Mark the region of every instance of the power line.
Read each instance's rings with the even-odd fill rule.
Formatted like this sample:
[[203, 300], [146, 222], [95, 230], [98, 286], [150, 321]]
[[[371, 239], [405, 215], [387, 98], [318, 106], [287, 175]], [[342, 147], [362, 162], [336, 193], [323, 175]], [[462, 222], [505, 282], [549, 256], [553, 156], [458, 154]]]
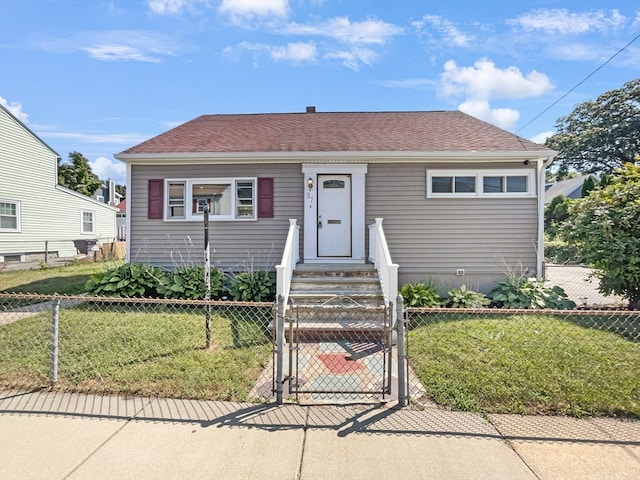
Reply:
[[582, 80], [555, 101], [532, 119], [528, 122], [518, 129], [518, 133], [522, 131], [526, 127], [532, 123], [552, 108], [590, 78], [596, 73], [609, 63], [617, 56], [625, 50], [640, 38], [640, 34], [639, 34], [629, 42], [610, 57], [603, 63], [594, 70]]

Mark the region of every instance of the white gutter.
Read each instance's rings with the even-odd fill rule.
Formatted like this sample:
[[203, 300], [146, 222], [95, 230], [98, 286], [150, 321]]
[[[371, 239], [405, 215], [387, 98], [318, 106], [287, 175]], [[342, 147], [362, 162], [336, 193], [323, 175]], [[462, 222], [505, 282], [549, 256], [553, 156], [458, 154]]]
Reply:
[[489, 161], [498, 162], [520, 161], [527, 160], [533, 161], [546, 160], [553, 151], [549, 150], [541, 151], [392, 151], [332, 152], [208, 152], [145, 153], [118, 154], [114, 157], [129, 164], [171, 164], [178, 161], [182, 164], [192, 164], [218, 162], [227, 164], [260, 163], [297, 163], [306, 162], [339, 163], [350, 163], [357, 161], [369, 163], [404, 162], [410, 163], [415, 162], [436, 161], [483, 162]]
[[552, 162], [555, 156], [555, 155], [549, 157], [536, 159], [537, 165], [538, 206], [537, 210], [538, 212], [537, 243], [536, 278], [540, 280], [544, 279], [544, 219], [545, 197], [546, 169]]

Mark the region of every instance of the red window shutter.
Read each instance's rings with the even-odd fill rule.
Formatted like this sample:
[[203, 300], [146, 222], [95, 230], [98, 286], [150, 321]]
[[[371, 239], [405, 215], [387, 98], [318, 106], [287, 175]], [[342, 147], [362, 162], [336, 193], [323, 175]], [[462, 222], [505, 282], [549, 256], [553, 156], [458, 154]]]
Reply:
[[274, 218], [274, 178], [258, 178], [258, 218]]
[[148, 219], [163, 219], [163, 179], [150, 179], [148, 182]]

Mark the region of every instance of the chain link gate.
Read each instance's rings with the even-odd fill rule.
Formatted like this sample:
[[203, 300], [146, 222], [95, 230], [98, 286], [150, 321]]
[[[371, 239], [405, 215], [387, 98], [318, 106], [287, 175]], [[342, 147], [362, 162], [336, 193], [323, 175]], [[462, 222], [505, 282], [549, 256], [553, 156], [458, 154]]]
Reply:
[[289, 355], [284, 369], [288, 370], [285, 380], [288, 385], [288, 393], [295, 396], [296, 401], [323, 402], [353, 402], [383, 400], [391, 391], [393, 337], [391, 328], [392, 308], [362, 304], [350, 297], [337, 296], [321, 304], [303, 305], [290, 304], [283, 317], [283, 332], [288, 346], [283, 350]]

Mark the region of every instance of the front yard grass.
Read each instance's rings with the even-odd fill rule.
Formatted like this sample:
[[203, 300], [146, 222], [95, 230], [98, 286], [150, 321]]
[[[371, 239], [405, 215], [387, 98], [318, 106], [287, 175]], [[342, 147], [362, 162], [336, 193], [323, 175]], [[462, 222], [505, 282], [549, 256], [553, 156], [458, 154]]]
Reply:
[[57, 293], [61, 295], [73, 295], [85, 292], [85, 285], [92, 274], [103, 272], [120, 264], [119, 260], [105, 262], [80, 262], [64, 266], [26, 270], [0, 271], [0, 292], [31, 293], [35, 294], [50, 295]]
[[[138, 312], [131, 306], [100, 311], [99, 304], [60, 310], [58, 388], [68, 391], [182, 398], [243, 401], [249, 399], [249, 393], [271, 352], [271, 341], [265, 328], [269, 321], [269, 312], [226, 310], [212, 313], [212, 348], [205, 349], [204, 311], [197, 308], [167, 311], [167, 306], [146, 307], [146, 312]], [[48, 385], [49, 367], [49, 338], [51, 313], [43, 313], [0, 327], [0, 388], [27, 387], [38, 388]]]
[[[458, 313], [423, 316], [413, 321], [414, 328], [409, 332], [410, 364], [427, 391], [427, 395], [438, 404], [454, 409], [490, 413], [546, 414], [626, 416], [640, 418], [640, 344], [637, 335], [640, 330], [637, 317], [625, 321], [632, 323], [626, 331], [617, 321], [619, 333], [580, 326], [593, 324], [597, 321], [588, 317], [562, 318], [541, 314], [478, 316]], [[636, 338], [625, 336], [629, 331], [636, 332]]]

